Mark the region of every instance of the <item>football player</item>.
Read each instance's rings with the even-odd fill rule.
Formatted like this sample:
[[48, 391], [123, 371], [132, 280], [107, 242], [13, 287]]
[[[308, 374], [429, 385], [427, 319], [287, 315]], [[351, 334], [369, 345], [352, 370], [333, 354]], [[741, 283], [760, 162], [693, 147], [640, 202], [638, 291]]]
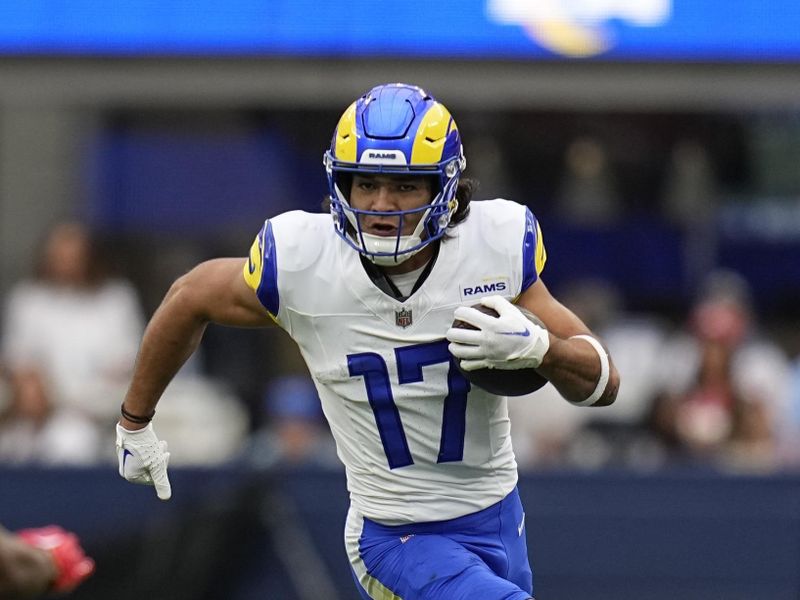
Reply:
[[[422, 89], [405, 83], [377, 86], [353, 103], [342, 115], [324, 158], [330, 189], [330, 215], [292, 211], [266, 220], [245, 259], [229, 258], [206, 261], [175, 282], [147, 328], [116, 434], [120, 474], [130, 481], [154, 485], [159, 498], [170, 498], [166, 445], [159, 441], [151, 423], [159, 397], [178, 369], [196, 348], [208, 322], [255, 328], [276, 323], [296, 341], [311, 372], [346, 471], [351, 501], [345, 532], [346, 548], [362, 598], [445, 599], [532, 599], [533, 583], [525, 539], [525, 517], [516, 487], [517, 469], [510, 438], [506, 399], [470, 384], [461, 369], [526, 370], [550, 380], [568, 401], [581, 405], [608, 405], [615, 399], [619, 378], [604, 348], [578, 318], [555, 299], [540, 278], [546, 255], [538, 222], [526, 206], [500, 199], [470, 203], [472, 185], [460, 177], [466, 165], [459, 132], [449, 110]], [[537, 315], [544, 326], [532, 323], [514, 303]], [[497, 318], [471, 307], [479, 302], [497, 312]], [[473, 325], [474, 329], [451, 327], [455, 318]]]
[[76, 535], [56, 526], [52, 526], [28, 529], [13, 533], [0, 527], [0, 600], [19, 600], [40, 597], [50, 592], [62, 593], [72, 590], [94, 572], [94, 561], [85, 555]]

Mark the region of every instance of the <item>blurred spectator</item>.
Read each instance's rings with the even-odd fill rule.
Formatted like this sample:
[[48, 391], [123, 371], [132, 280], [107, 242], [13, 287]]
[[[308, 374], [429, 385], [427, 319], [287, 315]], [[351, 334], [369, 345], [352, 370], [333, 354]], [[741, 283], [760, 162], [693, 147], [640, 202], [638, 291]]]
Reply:
[[95, 462], [100, 449], [98, 433], [93, 425], [74, 411], [56, 406], [49, 401], [50, 394], [47, 385], [39, 371], [21, 368], [13, 373], [5, 394], [4, 408], [0, 409], [0, 462], [18, 464], [35, 462], [48, 465], [90, 464]]
[[248, 413], [242, 401], [226, 384], [191, 370], [187, 371], [182, 370], [166, 389], [162, 397], [164, 401], [159, 405], [157, 430], [159, 434], [168, 437], [171, 455], [170, 465], [217, 465], [233, 459], [240, 451], [249, 431], [250, 425]]
[[[63, 435], [63, 423], [69, 422], [74, 438], [84, 434], [83, 450], [65, 455], [63, 459], [87, 463], [90, 441], [112, 430], [143, 330], [143, 318], [135, 289], [127, 281], [111, 278], [91, 234], [83, 224], [76, 222], [60, 222], [50, 230], [41, 246], [33, 278], [16, 285], [10, 293], [3, 318], [2, 359], [10, 371], [15, 393], [4, 420], [18, 439], [24, 438], [27, 430], [32, 437], [25, 446], [31, 448], [29, 459], [51, 461], [54, 457], [41, 456], [37, 450], [49, 436], [48, 432], [57, 437]], [[85, 433], [93, 428], [95, 435]]]
[[705, 224], [713, 219], [717, 205], [719, 192], [717, 180], [712, 165], [710, 155], [706, 147], [696, 140], [688, 139], [681, 139], [673, 146], [667, 169], [664, 188], [663, 203], [664, 212], [669, 219], [682, 226], [688, 227], [698, 223]]
[[656, 315], [630, 312], [625, 307], [621, 291], [610, 281], [593, 278], [586, 278], [569, 283], [560, 293], [563, 302], [605, 341], [619, 372], [625, 376], [624, 384], [619, 390], [616, 402], [602, 411], [589, 411], [592, 421], [601, 420], [639, 426], [649, 411], [651, 402], [657, 391], [657, 374], [660, 366], [659, 355], [667, 338], [668, 326], [664, 320]]
[[334, 468], [341, 468], [333, 439], [325, 422], [320, 400], [314, 384], [307, 375], [286, 375], [275, 378], [268, 386], [264, 395], [264, 409], [267, 415], [266, 424], [254, 435], [251, 453], [253, 460], [263, 467], [269, 467], [277, 464], [292, 465], [309, 464]]
[[552, 386], [548, 385], [529, 397], [511, 400], [509, 404], [515, 453], [521, 468], [562, 465], [592, 468], [613, 464], [623, 464], [640, 468], [648, 468], [661, 463], [661, 453], [641, 426], [649, 413], [657, 388], [660, 352], [666, 339], [666, 325], [651, 315], [634, 315], [624, 311], [621, 293], [609, 282], [597, 279], [582, 279], [567, 285], [560, 292], [561, 300], [604, 340], [624, 383], [620, 388], [616, 402], [602, 411], [583, 410], [566, 403]]
[[536, 469], [564, 467], [568, 462], [568, 450], [588, 417], [587, 411], [566, 402], [553, 385], [548, 384], [532, 394], [508, 399], [508, 408], [511, 426], [511, 435], [514, 451], [518, 466], [521, 471]]
[[661, 385], [663, 392], [654, 408], [653, 425], [655, 430], [669, 446], [683, 458], [742, 471], [775, 469], [779, 464], [781, 439], [779, 425], [787, 416], [789, 367], [787, 358], [777, 346], [759, 335], [750, 302], [749, 290], [743, 279], [734, 273], [720, 271], [709, 276], [702, 294], [692, 311], [686, 330], [676, 335], [666, 347], [662, 360]]
[[698, 141], [690, 139], [681, 139], [672, 147], [671, 157], [667, 170], [662, 201], [666, 217], [683, 230], [683, 265], [689, 289], [697, 289], [703, 279], [717, 264], [718, 241], [715, 220], [719, 199], [718, 183], [713, 168], [709, 152], [705, 146]]
[[615, 223], [621, 217], [622, 207], [615, 180], [609, 164], [609, 157], [606, 149], [599, 140], [589, 137], [582, 137], [571, 142], [566, 151], [564, 171], [557, 195], [557, 206], [560, 216], [569, 223], [581, 226], [595, 226]]

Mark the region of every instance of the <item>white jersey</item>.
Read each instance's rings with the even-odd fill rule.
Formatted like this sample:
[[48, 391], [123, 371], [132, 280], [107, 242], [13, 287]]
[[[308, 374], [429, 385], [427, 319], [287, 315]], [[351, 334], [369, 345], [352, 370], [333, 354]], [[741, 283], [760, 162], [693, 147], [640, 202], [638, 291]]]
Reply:
[[412, 296], [402, 302], [385, 294], [370, 280], [357, 253], [335, 234], [330, 215], [288, 212], [267, 221], [253, 244], [244, 277], [274, 318], [296, 341], [312, 375], [347, 474], [348, 487], [354, 508], [372, 520], [388, 525], [450, 519], [484, 509], [505, 497], [516, 486], [517, 470], [511, 443], [506, 399], [470, 386], [453, 362], [445, 337], [456, 307], [475, 304], [482, 296], [498, 294], [512, 300], [535, 281], [546, 260], [539, 227], [528, 208], [505, 200], [471, 202], [469, 218], [449, 230], [428, 278]]

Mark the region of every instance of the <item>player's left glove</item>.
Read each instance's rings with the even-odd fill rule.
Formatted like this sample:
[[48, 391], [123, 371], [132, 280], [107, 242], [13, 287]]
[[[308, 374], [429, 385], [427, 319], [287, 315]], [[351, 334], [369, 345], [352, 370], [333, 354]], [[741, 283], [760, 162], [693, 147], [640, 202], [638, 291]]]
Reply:
[[171, 496], [171, 487], [167, 473], [167, 469], [170, 455], [167, 451], [167, 442], [158, 440], [151, 422], [146, 427], [135, 431], [127, 430], [117, 423], [116, 430], [116, 447], [119, 465], [119, 474], [127, 480], [134, 483], [154, 486], [159, 499], [168, 501]]
[[17, 534], [21, 540], [34, 547], [50, 552], [56, 569], [56, 577], [52, 584], [52, 591], [59, 592], [67, 592], [74, 588], [93, 573], [95, 566], [94, 560], [86, 556], [75, 534], [53, 525], [45, 527], [20, 530]]
[[549, 348], [549, 335], [546, 329], [534, 323], [521, 313], [518, 308], [501, 296], [490, 296], [481, 299], [481, 304], [495, 310], [499, 317], [487, 315], [472, 307], [460, 307], [455, 310], [454, 317], [478, 328], [477, 330], [450, 327], [445, 337], [451, 342], [448, 347], [451, 354], [461, 360], [460, 367], [467, 371], [485, 368], [510, 369], [536, 368], [540, 366], [543, 359]]

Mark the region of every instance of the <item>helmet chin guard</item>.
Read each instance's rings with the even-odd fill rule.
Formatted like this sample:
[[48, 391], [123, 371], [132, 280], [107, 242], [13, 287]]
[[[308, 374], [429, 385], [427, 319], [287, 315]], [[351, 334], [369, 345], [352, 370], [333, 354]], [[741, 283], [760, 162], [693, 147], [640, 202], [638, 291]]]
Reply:
[[[342, 116], [333, 137], [330, 149], [323, 156], [329, 183], [331, 211], [336, 232], [348, 244], [375, 264], [389, 266], [400, 264], [443, 236], [458, 205], [455, 194], [460, 176], [466, 165], [459, 132], [448, 110], [420, 88], [404, 84], [386, 84], [374, 88], [351, 105]], [[349, 189], [341, 190], [342, 174], [383, 174], [433, 177], [435, 194], [430, 203], [414, 209], [399, 211], [376, 211], [356, 209], [349, 204]], [[398, 235], [382, 236], [366, 233], [360, 225], [363, 216], [399, 217]], [[421, 214], [419, 221], [411, 235], [402, 235], [404, 219]]]

